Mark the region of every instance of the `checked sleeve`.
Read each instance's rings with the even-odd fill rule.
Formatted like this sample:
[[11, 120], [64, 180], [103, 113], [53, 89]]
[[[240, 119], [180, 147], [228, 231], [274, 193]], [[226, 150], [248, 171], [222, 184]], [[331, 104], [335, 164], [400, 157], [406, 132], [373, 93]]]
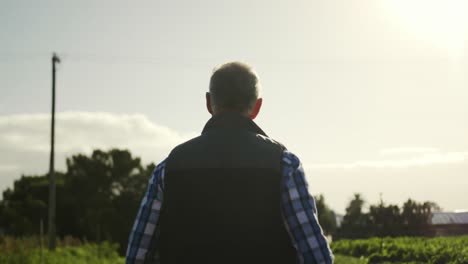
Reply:
[[333, 263], [333, 256], [326, 238], [323, 233], [318, 221], [316, 207], [314, 199], [308, 192], [308, 186], [302, 166], [298, 158], [290, 152], [286, 151], [283, 154], [282, 167], [283, 173], [282, 196], [282, 206], [284, 221], [289, 234], [292, 240], [293, 245], [296, 249], [298, 256], [299, 264], [323, 264]]
[[157, 251], [158, 233], [157, 226], [160, 214], [161, 207], [163, 199], [164, 182], [165, 160], [157, 166], [150, 179], [147, 191], [142, 201], [130, 235], [126, 255], [126, 264], [159, 263]]

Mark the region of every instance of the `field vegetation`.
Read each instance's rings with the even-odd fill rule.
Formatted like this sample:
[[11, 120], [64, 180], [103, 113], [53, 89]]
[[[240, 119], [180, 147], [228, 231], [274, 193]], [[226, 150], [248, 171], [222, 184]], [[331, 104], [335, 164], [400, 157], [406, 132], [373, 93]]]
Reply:
[[124, 258], [120, 257], [117, 252], [118, 245], [105, 242], [100, 244], [90, 243], [84, 243], [70, 237], [58, 241], [58, 248], [54, 251], [50, 251], [40, 246], [40, 240], [36, 237], [22, 238], [0, 237], [0, 263], [5, 264], [124, 264]]
[[461, 236], [459, 237], [448, 237], [426, 238], [419, 237], [381, 238], [376, 238], [352, 240], [340, 240], [332, 243], [332, 249], [335, 254], [350, 256], [360, 258], [366, 258], [369, 263], [407, 263], [446, 264], [468, 264], [468, 236]]

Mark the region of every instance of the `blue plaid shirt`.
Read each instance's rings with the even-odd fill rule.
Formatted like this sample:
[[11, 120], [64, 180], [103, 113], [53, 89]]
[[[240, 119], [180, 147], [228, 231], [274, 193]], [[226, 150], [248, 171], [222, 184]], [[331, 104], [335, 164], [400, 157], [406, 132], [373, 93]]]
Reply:
[[[285, 226], [292, 240], [293, 245], [296, 249], [298, 255], [299, 263], [333, 263], [333, 256], [328, 243], [318, 222], [316, 206], [313, 198], [308, 191], [308, 185], [306, 181], [303, 168], [297, 156], [288, 151], [284, 151], [282, 161], [283, 174], [282, 187], [282, 207]], [[157, 251], [158, 235], [157, 225], [160, 214], [161, 206], [163, 202], [165, 161], [164, 159], [156, 168], [151, 177], [147, 191], [141, 203], [129, 240], [127, 251], [126, 264], [139, 264], [148, 263], [150, 259], [152, 263], [159, 263]]]

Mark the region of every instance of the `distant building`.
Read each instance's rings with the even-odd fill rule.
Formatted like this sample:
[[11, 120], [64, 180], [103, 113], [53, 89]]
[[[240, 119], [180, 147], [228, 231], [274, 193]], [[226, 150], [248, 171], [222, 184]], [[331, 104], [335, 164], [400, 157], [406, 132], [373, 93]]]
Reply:
[[463, 212], [437, 212], [433, 213], [430, 224], [430, 230], [433, 236], [445, 236], [464, 235], [468, 235], [468, 211]]

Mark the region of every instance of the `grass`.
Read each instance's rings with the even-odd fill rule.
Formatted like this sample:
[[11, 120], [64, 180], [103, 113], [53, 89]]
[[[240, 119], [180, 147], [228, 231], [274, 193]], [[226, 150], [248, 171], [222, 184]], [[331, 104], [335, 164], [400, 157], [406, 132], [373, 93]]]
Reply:
[[0, 237], [0, 263], [3, 264], [124, 264], [124, 258], [120, 257], [117, 252], [118, 245], [105, 242], [101, 244], [89, 243], [82, 243], [75, 239], [66, 239], [59, 241], [56, 251], [51, 251], [44, 249], [41, 250], [37, 245], [37, 239], [33, 237], [31, 238], [22, 238]]
[[334, 263], [337, 264], [366, 264], [368, 263], [367, 259], [363, 258], [359, 258], [347, 256], [341, 255], [335, 255], [335, 259]]

